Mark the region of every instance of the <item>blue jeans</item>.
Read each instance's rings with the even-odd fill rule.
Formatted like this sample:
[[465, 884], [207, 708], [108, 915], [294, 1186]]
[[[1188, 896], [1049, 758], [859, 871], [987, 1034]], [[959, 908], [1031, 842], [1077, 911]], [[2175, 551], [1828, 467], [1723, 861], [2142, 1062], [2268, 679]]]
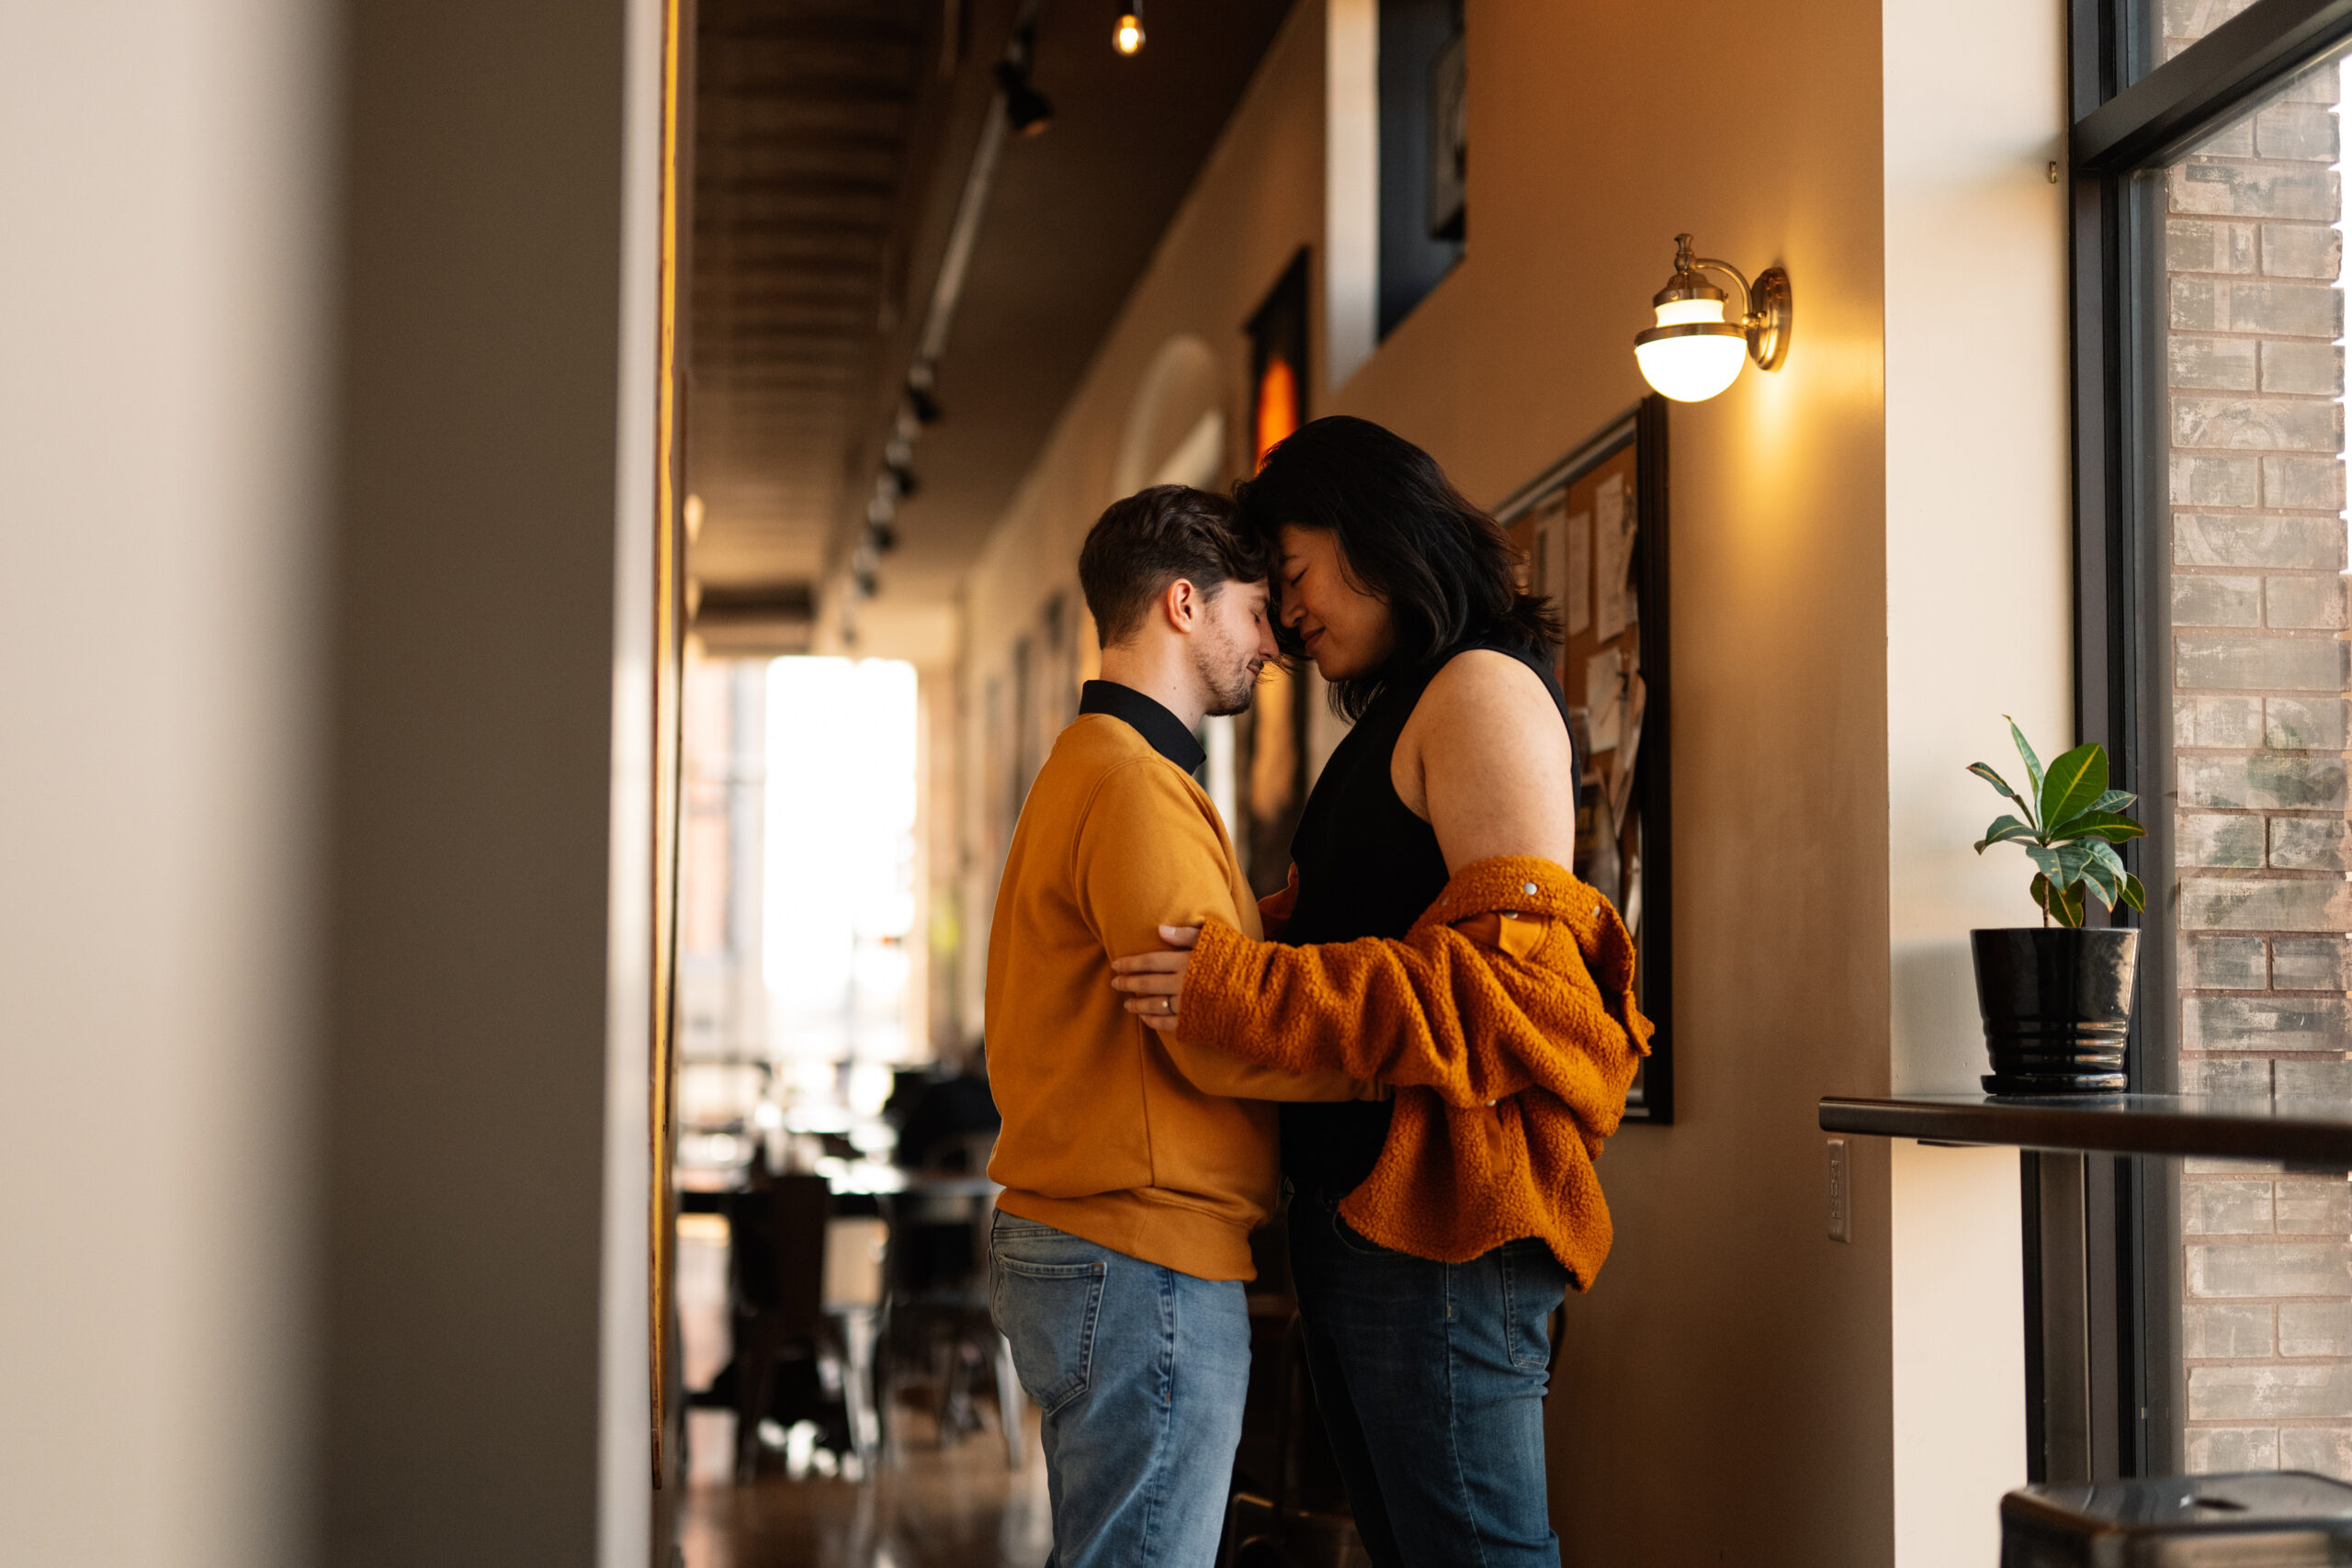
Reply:
[[1010, 1342], [1023, 1389], [1042, 1406], [1055, 1545], [1048, 1568], [1123, 1568], [1142, 1564], [1210, 1568], [1219, 1542], [1248, 1382], [1250, 1335], [1243, 1283], [1198, 1280], [999, 1211], [994, 1219], [989, 1262], [991, 1317]]
[[1515, 1240], [1464, 1265], [1433, 1262], [1376, 1246], [1348, 1226], [1331, 1203], [1300, 1192], [1289, 1210], [1290, 1244], [1310, 1376], [1364, 1544], [1379, 1568], [1424, 1568], [1437, 1564], [1558, 1568], [1558, 1543], [1548, 1517], [1543, 1410], [1550, 1351], [1549, 1317], [1563, 1300], [1568, 1274], [1541, 1240]]

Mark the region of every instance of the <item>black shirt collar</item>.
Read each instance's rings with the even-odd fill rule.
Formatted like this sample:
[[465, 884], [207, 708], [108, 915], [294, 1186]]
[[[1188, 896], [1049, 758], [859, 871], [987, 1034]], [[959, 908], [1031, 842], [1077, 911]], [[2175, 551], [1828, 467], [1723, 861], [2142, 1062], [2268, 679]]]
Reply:
[[1164, 705], [1122, 683], [1094, 679], [1082, 683], [1080, 713], [1105, 715], [1122, 720], [1135, 729], [1160, 754], [1189, 774], [1198, 770], [1206, 754], [1193, 734]]

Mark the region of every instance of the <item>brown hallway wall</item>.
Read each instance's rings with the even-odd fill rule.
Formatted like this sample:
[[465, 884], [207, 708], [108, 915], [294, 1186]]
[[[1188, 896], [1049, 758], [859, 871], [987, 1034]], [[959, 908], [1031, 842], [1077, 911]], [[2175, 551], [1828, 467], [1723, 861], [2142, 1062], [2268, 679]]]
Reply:
[[1747, 9], [1713, 3], [1682, 11], [1470, 0], [1470, 230], [1464, 260], [1341, 388], [1321, 387], [1325, 6], [1298, 7], [967, 586], [967, 733], [979, 745], [978, 691], [1050, 592], [1072, 584], [1076, 542], [1104, 502], [1126, 416], [1149, 358], [1171, 334], [1196, 333], [1224, 361], [1235, 460], [1247, 398], [1243, 321], [1299, 244], [1317, 247], [1314, 411], [1370, 416], [1428, 446], [1473, 497], [1492, 504], [1634, 402], [1643, 389], [1629, 348], [1681, 231], [1749, 272], [1779, 262], [1795, 278], [1799, 329], [1788, 367], [1672, 413], [1679, 1124], [1621, 1132], [1600, 1165], [1618, 1221], [1618, 1249], [1592, 1293], [1574, 1301], [1552, 1406], [1553, 1507], [1569, 1563], [1890, 1562], [1894, 1551], [1886, 1151], [1859, 1148], [1859, 1225], [1851, 1247], [1826, 1241], [1815, 1097], [1832, 1083], [1865, 1093], [1887, 1085], [1886, 670], [1879, 10], [1858, 0], [1805, 0], [1775, 8], [1768, 28]]

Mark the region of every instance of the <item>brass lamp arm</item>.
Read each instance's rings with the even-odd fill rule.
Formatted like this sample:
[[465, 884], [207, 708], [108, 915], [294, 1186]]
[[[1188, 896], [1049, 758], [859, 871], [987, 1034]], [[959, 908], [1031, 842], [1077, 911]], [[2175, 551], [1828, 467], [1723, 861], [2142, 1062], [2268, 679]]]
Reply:
[[1728, 275], [1738, 282], [1742, 294], [1742, 323], [1751, 321], [1755, 315], [1752, 288], [1747, 277], [1740, 270], [1727, 263], [1713, 259], [1692, 257], [1685, 269], [1695, 273], [1702, 269], [1714, 270]]
[[[1698, 274], [1702, 269], [1720, 272], [1737, 281], [1742, 292], [1742, 311], [1738, 325], [1747, 339], [1751, 357], [1765, 371], [1776, 370], [1785, 358], [1792, 327], [1792, 309], [1788, 276], [1781, 266], [1768, 268], [1752, 286], [1745, 274], [1729, 263], [1694, 255], [1690, 234], [1677, 235], [1676, 277], [1668, 283], [1669, 291], [1683, 286], [1682, 279], [1714, 294], [1713, 285], [1699, 285]], [[1662, 293], [1657, 301], [1661, 303], [1672, 296]]]

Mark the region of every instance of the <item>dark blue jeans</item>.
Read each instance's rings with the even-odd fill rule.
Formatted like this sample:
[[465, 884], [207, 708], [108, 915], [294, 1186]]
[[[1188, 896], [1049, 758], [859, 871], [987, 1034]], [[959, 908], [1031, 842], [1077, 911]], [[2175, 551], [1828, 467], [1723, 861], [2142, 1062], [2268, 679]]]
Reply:
[[1548, 1516], [1543, 1416], [1549, 1355], [1549, 1318], [1564, 1299], [1567, 1273], [1540, 1239], [1511, 1242], [1464, 1265], [1441, 1264], [1379, 1247], [1352, 1230], [1328, 1201], [1301, 1192], [1289, 1212], [1290, 1246], [1313, 1385], [1365, 1545], [1380, 1568], [1430, 1568], [1441, 1564], [1556, 1568], [1560, 1557]]

